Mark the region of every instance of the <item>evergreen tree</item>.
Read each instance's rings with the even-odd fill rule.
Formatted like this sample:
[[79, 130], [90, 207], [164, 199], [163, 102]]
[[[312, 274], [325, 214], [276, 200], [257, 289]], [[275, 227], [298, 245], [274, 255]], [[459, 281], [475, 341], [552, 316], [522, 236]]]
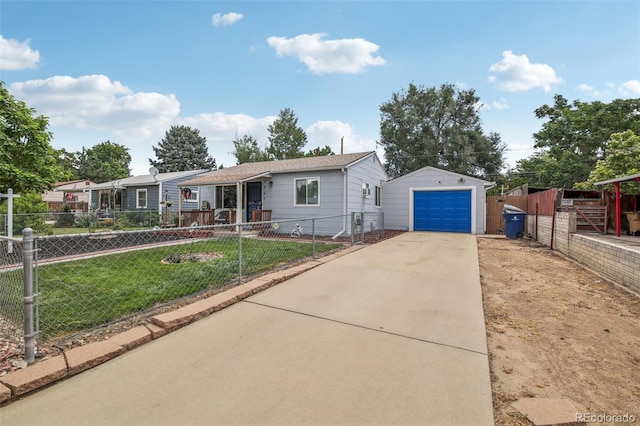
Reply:
[[152, 147], [158, 160], [149, 159], [150, 164], [158, 169], [161, 173], [183, 171], [206, 169], [216, 169], [216, 161], [209, 155], [205, 137], [200, 136], [198, 129], [193, 129], [187, 126], [173, 126], [165, 133], [165, 137], [158, 143], [158, 147], [154, 146]]
[[251, 136], [245, 135], [241, 138], [236, 137], [236, 138], [233, 142], [234, 146], [234, 150], [232, 153], [236, 158], [237, 164], [252, 162], [266, 161], [269, 160], [269, 156], [266, 151], [262, 150], [258, 145], [258, 142]]
[[300, 158], [305, 156], [303, 149], [307, 142], [307, 136], [303, 129], [297, 126], [298, 120], [291, 109], [287, 108], [280, 111], [278, 118], [268, 127], [269, 135], [268, 139], [270, 143], [267, 152], [271, 158], [276, 160], [296, 158]]
[[314, 149], [309, 150], [305, 155], [306, 157], [325, 156], [331, 155], [335, 155], [335, 154], [332, 149], [329, 145], [325, 145], [324, 147], [318, 147]]

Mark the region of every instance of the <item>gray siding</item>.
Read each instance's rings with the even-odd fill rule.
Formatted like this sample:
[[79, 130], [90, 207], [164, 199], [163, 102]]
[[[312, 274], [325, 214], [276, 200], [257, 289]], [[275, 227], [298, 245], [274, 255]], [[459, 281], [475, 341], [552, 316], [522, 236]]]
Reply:
[[[281, 220], [293, 218], [308, 218], [324, 216], [342, 216], [346, 213], [350, 217], [345, 220], [343, 217], [316, 221], [316, 231], [321, 234], [334, 236], [345, 228], [344, 236], [349, 236], [351, 232], [351, 222], [350, 218], [351, 212], [380, 212], [381, 208], [375, 207], [375, 186], [381, 186], [382, 181], [386, 180], [387, 176], [377, 156], [372, 155], [353, 164], [346, 169], [347, 197], [346, 210], [344, 203], [345, 194], [344, 189], [345, 176], [341, 170], [316, 171], [275, 174], [272, 178], [273, 186], [265, 185], [263, 208], [273, 210], [273, 220]], [[316, 178], [320, 178], [320, 194], [318, 206], [294, 206], [295, 188], [294, 179], [299, 178]], [[372, 227], [379, 228], [381, 224], [377, 215], [367, 215], [366, 225], [368, 230]], [[371, 197], [362, 197], [362, 186], [363, 182], [369, 183], [371, 190]]]
[[[377, 156], [374, 155], [361, 160], [349, 167], [347, 179], [348, 190], [347, 213], [355, 212], [376, 213], [381, 211], [382, 207], [375, 207], [375, 187], [380, 186], [388, 179], [387, 175]], [[379, 215], [369, 214], [365, 216], [365, 222], [366, 230], [370, 230], [373, 226], [378, 230], [382, 225], [378, 219]], [[364, 197], [362, 191], [363, 183], [368, 183], [370, 188], [371, 193], [369, 197]], [[350, 224], [349, 220], [347, 231], [348, 235], [351, 233]]]
[[130, 187], [126, 188], [125, 193], [122, 200], [122, 210], [141, 210], [137, 208], [137, 191], [141, 189], [147, 189], [147, 208], [142, 210], [156, 210], [159, 205], [159, 196], [158, 192], [159, 190], [158, 185], [149, 185], [145, 186]]
[[[485, 216], [486, 202], [485, 181], [470, 177], [433, 168], [424, 168], [385, 183], [382, 187], [382, 199], [385, 216], [385, 227], [389, 229], [411, 230], [412, 220], [411, 202], [412, 190], [452, 190], [463, 189], [472, 190], [472, 212], [473, 234], [485, 234]], [[461, 177], [464, 181], [460, 182]]]
[[[316, 171], [276, 174], [272, 176], [273, 186], [266, 185], [266, 198], [263, 202], [263, 208], [272, 210], [272, 220], [301, 219], [325, 216], [335, 216], [343, 214], [343, 173], [338, 170]], [[295, 206], [295, 182], [296, 178], [319, 178], [319, 206]], [[315, 231], [322, 235], [336, 235], [343, 227], [343, 222], [341, 218], [319, 220]], [[310, 225], [306, 225], [305, 232], [310, 231]]]

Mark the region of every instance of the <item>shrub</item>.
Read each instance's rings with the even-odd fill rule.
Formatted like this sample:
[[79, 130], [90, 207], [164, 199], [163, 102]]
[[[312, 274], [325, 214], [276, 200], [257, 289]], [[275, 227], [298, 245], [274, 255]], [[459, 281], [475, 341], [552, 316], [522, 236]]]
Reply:
[[71, 212], [71, 208], [66, 204], [63, 205], [62, 213], [58, 213], [55, 226], [60, 228], [65, 227], [69, 227], [73, 226], [75, 221], [75, 215]]

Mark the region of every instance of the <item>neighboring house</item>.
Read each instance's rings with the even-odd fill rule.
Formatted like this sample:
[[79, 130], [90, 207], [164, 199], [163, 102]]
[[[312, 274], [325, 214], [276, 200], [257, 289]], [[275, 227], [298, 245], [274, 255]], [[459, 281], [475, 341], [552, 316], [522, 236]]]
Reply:
[[385, 218], [385, 229], [392, 229], [414, 231], [434, 231], [485, 234], [486, 206], [486, 190], [495, 184], [483, 180], [431, 167], [426, 167], [382, 184], [382, 195]]
[[72, 211], [87, 211], [89, 203], [88, 187], [94, 183], [88, 180], [75, 180], [73, 181], [57, 183], [52, 191], [45, 191], [42, 195], [42, 200], [46, 202], [49, 211], [61, 211], [66, 204]]
[[231, 222], [236, 223], [264, 220], [300, 219], [327, 216], [340, 216], [330, 220], [318, 220], [316, 232], [336, 237], [350, 235], [351, 221], [345, 217], [352, 212], [381, 212], [380, 187], [388, 177], [375, 151], [349, 154], [312, 157], [262, 162], [245, 163], [231, 167], [212, 171], [179, 184], [183, 195], [180, 199], [181, 217], [204, 217], [204, 225], [212, 223], [211, 216], [193, 216], [188, 213], [201, 209], [203, 203], [218, 215], [220, 211], [230, 210]]
[[144, 210], [156, 211], [162, 214], [168, 200], [172, 205], [167, 210], [177, 212], [179, 196], [178, 184], [210, 170], [201, 170], [161, 173], [135, 176], [89, 186], [90, 196], [90, 206], [92, 210], [105, 211], [121, 211]]

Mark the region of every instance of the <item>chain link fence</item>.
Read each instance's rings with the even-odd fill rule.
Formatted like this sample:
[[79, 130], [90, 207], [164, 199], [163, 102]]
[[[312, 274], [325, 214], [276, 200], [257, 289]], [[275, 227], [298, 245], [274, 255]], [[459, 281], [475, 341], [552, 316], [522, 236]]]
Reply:
[[[93, 232], [97, 230], [127, 230], [146, 229], [163, 224], [177, 224], [177, 213], [171, 210], [165, 209], [160, 213], [156, 210], [119, 211], [67, 212], [57, 212], [18, 214], [13, 214], [13, 235], [22, 235], [22, 229], [31, 228], [36, 235], [51, 235], [65, 233], [72, 233]], [[8, 215], [3, 213], [0, 217], [0, 229], [4, 235], [7, 235]]]
[[[92, 232], [69, 233], [58, 235], [37, 235], [34, 240], [34, 258], [35, 332], [38, 342], [52, 343], [92, 329], [174, 304], [188, 298], [213, 292], [259, 275], [333, 252], [351, 244], [375, 241], [384, 235], [384, 218], [381, 212], [233, 224], [226, 223], [213, 226], [161, 227], [142, 212], [140, 218], [146, 229], [116, 230], [105, 226], [92, 228]], [[0, 318], [18, 326], [23, 325], [22, 270], [22, 248], [19, 240], [2, 237], [2, 259], [0, 263]]]
[[0, 319], [19, 327], [23, 326], [24, 309], [23, 298], [24, 272], [23, 269], [23, 248], [21, 239], [11, 238], [0, 236]]

